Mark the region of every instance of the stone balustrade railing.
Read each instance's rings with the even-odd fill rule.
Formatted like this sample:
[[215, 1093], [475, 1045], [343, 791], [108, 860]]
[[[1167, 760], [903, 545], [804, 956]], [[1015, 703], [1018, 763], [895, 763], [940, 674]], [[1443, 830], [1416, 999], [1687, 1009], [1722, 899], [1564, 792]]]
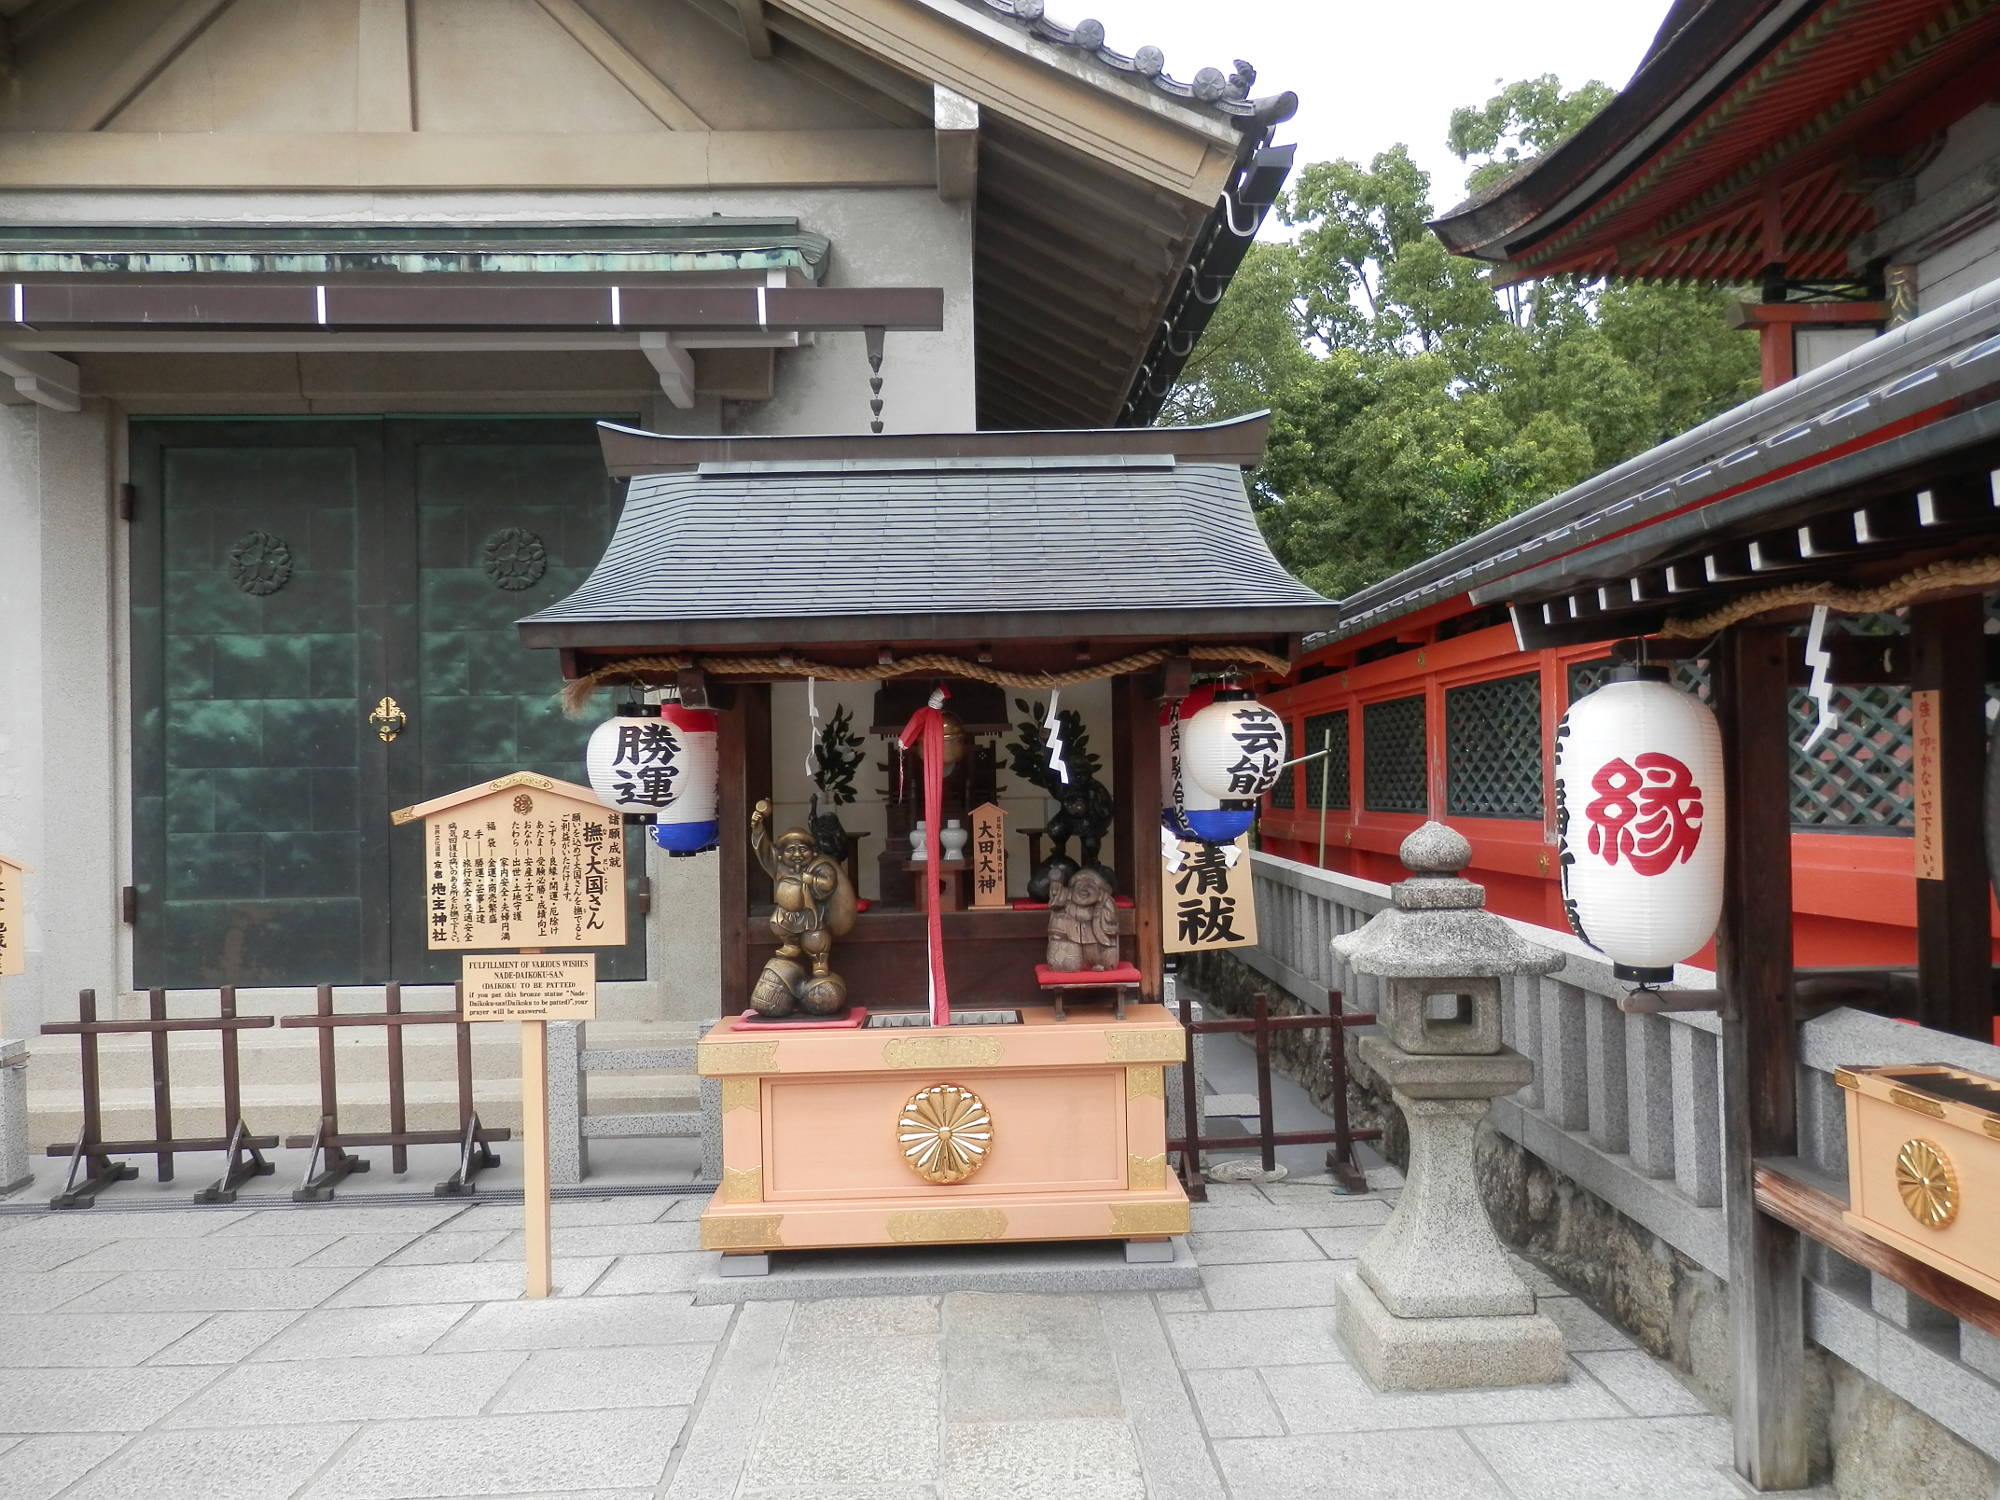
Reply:
[[[1489, 1121], [1503, 1134], [1724, 1282], [1729, 1272], [1721, 1180], [1723, 1131], [1719, 1023], [1714, 1013], [1626, 1014], [1615, 1003], [1626, 988], [1612, 979], [1609, 961], [1568, 933], [1515, 921], [1522, 935], [1561, 952], [1564, 966], [1550, 975], [1511, 980], [1503, 1012], [1503, 1039], [1536, 1063], [1535, 1081], [1512, 1098], [1494, 1101]], [[2000, 1341], [1821, 1246], [1808, 1253], [1808, 1331], [1815, 1342], [1988, 1454], [2000, 1459]], [[1390, 903], [1389, 887], [1269, 855], [1253, 856], [1260, 945], [1238, 953], [1249, 966], [1304, 1005], [1323, 1009], [1329, 989], [1339, 989], [1349, 1011], [1376, 1011], [1380, 981], [1349, 972], [1332, 951], [1332, 937], [1357, 929]], [[2000, 1048], [1842, 1007], [1803, 1024], [1800, 1081], [1800, 1156], [1812, 1167], [1844, 1182], [1846, 1176], [1845, 1105], [1831, 1074], [1835, 1066], [1934, 1061], [2000, 1077]], [[1712, 972], [1682, 965], [1675, 978], [1684, 987], [1712, 987]]]

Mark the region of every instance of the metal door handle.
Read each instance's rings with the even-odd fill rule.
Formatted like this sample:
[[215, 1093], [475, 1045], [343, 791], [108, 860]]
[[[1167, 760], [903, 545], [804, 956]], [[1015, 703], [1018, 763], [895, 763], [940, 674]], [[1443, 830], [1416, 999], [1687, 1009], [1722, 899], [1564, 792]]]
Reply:
[[386, 743], [394, 741], [408, 724], [408, 716], [391, 696], [383, 696], [366, 721], [375, 728], [380, 740]]

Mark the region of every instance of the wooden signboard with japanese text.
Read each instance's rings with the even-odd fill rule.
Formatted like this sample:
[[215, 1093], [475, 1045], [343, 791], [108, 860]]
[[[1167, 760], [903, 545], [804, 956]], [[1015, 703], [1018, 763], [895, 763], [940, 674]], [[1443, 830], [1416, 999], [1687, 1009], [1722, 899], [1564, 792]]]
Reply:
[[1006, 873], [1005, 813], [995, 804], [985, 803], [970, 811], [971, 833], [967, 848], [967, 857], [971, 870], [972, 904], [975, 909], [1005, 907], [1008, 901]]
[[619, 946], [625, 934], [624, 836], [620, 816], [603, 805], [588, 788], [530, 773], [517, 773], [394, 813], [396, 824], [424, 820], [428, 947], [445, 950]]
[[547, 1297], [553, 1289], [548, 1127], [547, 1022], [591, 1019], [595, 1012], [595, 954], [544, 956], [545, 948], [619, 947], [625, 935], [623, 822], [587, 787], [527, 772], [518, 772], [392, 813], [396, 826], [423, 820], [428, 945], [434, 950], [516, 948], [517, 955], [465, 958], [461, 1018], [466, 1021], [516, 1020], [521, 1030], [521, 1132], [526, 1296]]
[[1913, 851], [1914, 875], [1919, 879], [1940, 880], [1944, 878], [1942, 835], [1943, 816], [1942, 757], [1937, 689], [1919, 689], [1911, 693], [1912, 721], [1912, 757], [1910, 772], [1914, 784]]
[[0, 977], [19, 975], [25, 973], [25, 910], [22, 892], [22, 875], [33, 872], [23, 865], [0, 854]]
[[1255, 945], [1258, 941], [1248, 834], [1244, 834], [1233, 845], [1234, 861], [1230, 862], [1231, 847], [1187, 842], [1179, 843], [1179, 868], [1163, 870], [1163, 948], [1168, 954]]
[[514, 1021], [589, 1021], [596, 1017], [596, 957], [595, 953], [549, 955], [468, 955], [463, 958], [460, 1017], [467, 1022]]

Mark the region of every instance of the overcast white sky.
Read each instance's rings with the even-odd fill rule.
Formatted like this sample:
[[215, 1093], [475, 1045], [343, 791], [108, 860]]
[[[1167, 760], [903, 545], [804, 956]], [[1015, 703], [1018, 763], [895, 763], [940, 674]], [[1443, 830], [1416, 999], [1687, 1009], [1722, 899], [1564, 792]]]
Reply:
[[1363, 161], [1400, 140], [1431, 175], [1433, 206], [1441, 211], [1462, 197], [1463, 168], [1443, 145], [1451, 109], [1490, 98], [1498, 84], [1553, 71], [1571, 89], [1592, 77], [1622, 88], [1668, 9], [1668, 0], [1301, 0], [1061, 0], [1048, 6], [1051, 18], [1066, 25], [1091, 15], [1105, 23], [1107, 47], [1128, 55], [1149, 42], [1163, 49], [1169, 75], [1187, 82], [1202, 65], [1230, 70], [1234, 58], [1248, 59], [1258, 70], [1257, 95], [1292, 89], [1301, 98], [1299, 113], [1277, 138], [1299, 143], [1298, 163], [1344, 156]]

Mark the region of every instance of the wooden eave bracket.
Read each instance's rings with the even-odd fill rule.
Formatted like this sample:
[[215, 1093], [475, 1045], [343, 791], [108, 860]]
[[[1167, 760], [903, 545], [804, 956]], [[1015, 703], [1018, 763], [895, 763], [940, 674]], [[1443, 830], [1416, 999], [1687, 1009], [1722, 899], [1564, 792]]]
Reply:
[[975, 199], [977, 191], [980, 107], [975, 101], [941, 84], [934, 84], [933, 118], [935, 134], [938, 196], [945, 202], [969, 202]]
[[751, 57], [758, 59], [770, 59], [773, 54], [773, 41], [765, 11], [764, 0], [733, 0], [744, 32], [747, 49]]
[[72, 361], [50, 353], [0, 347], [0, 376], [11, 382], [12, 391], [21, 399], [8, 404], [21, 404], [22, 400], [64, 412], [80, 411], [81, 374], [78, 366]]
[[658, 375], [661, 390], [671, 405], [679, 409], [691, 409], [695, 403], [696, 376], [692, 358], [688, 351], [679, 345], [672, 334], [661, 331], [644, 331], [639, 336], [639, 347]]

